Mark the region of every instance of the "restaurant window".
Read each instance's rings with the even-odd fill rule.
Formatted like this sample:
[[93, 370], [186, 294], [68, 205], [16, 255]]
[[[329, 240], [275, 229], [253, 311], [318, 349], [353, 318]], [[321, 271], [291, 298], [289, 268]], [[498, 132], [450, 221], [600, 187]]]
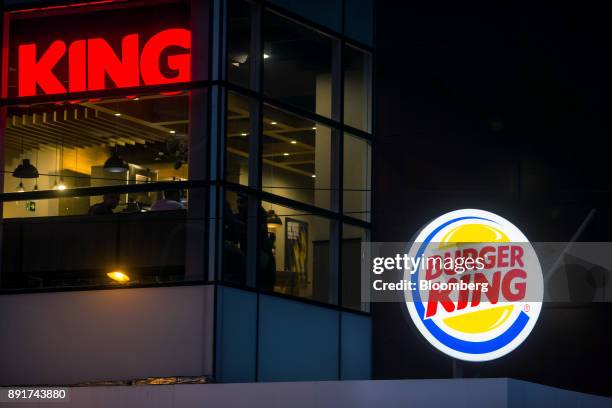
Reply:
[[249, 172], [250, 152], [252, 139], [251, 122], [252, 117], [251, 112], [257, 103], [254, 99], [242, 96], [233, 92], [228, 92], [227, 120], [226, 125], [226, 180], [230, 182], [245, 185], [249, 185]]
[[344, 224], [342, 231], [342, 275], [341, 279], [342, 285], [342, 306], [352, 309], [366, 311], [366, 305], [361, 302], [361, 264], [363, 256], [362, 251], [362, 244], [369, 241], [368, 230], [364, 228], [355, 226], [348, 224]]
[[[177, 92], [171, 94], [150, 94], [74, 102], [39, 104], [27, 106], [14, 106], [7, 108], [4, 151], [4, 192], [17, 192], [111, 186], [117, 186], [188, 179], [189, 159], [189, 92]], [[91, 207], [101, 200], [101, 196], [63, 198], [37, 206], [23, 206], [5, 202], [3, 210], [3, 218], [87, 214]], [[114, 211], [149, 210], [157, 197], [151, 194], [123, 194]], [[33, 177], [23, 170], [35, 167], [38, 177]]]
[[344, 122], [348, 125], [367, 132], [371, 131], [372, 112], [371, 81], [371, 55], [366, 52], [350, 46], [344, 46]]
[[343, 211], [346, 215], [366, 221], [370, 221], [371, 203], [371, 150], [370, 143], [364, 139], [345, 133], [344, 138], [343, 161]]
[[242, 0], [228, 0], [228, 79], [229, 81], [247, 88], [250, 86], [250, 67], [251, 29], [251, 17], [252, 5]]
[[336, 162], [333, 158], [332, 129], [314, 121], [306, 119], [266, 105], [264, 109], [262, 164], [262, 190], [281, 196], [327, 209], [331, 206], [331, 182], [332, 166]]
[[269, 202], [262, 202], [260, 212], [265, 215], [265, 224], [262, 219], [258, 240], [259, 246], [259, 265], [257, 282], [260, 289], [298, 297], [306, 298], [327, 303], [333, 302], [334, 297], [334, 282], [338, 272], [331, 269], [331, 256], [335, 249], [331, 247], [330, 233], [333, 222], [321, 216], [283, 206]]
[[332, 87], [332, 39], [328, 36], [271, 12], [266, 12], [264, 16], [263, 60], [264, 72], [264, 93], [271, 97], [305, 110], [327, 117], [331, 117]]

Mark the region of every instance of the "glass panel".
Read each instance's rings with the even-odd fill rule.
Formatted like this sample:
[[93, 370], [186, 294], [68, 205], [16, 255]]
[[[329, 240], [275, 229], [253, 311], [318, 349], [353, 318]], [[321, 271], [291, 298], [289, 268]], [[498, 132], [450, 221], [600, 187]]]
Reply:
[[371, 150], [369, 142], [365, 140], [345, 133], [344, 138], [343, 179], [343, 211], [347, 215], [367, 221], [370, 221], [371, 203]]
[[229, 81], [233, 82], [244, 87], [249, 87], [250, 80], [249, 75], [250, 70], [249, 65], [249, 60], [251, 33], [251, 18], [250, 14], [251, 8], [250, 4], [240, 0], [230, 0], [228, 10], [228, 55], [229, 61], [227, 69]]
[[333, 278], [330, 272], [330, 221], [324, 218], [267, 202], [263, 202], [262, 209], [266, 214], [267, 225], [260, 238], [260, 266], [258, 280], [260, 288], [294, 296], [302, 297], [324, 302], [329, 302], [332, 297], [331, 284]]
[[[77, 187], [93, 187], [144, 183], [188, 179], [189, 135], [189, 92], [175, 92], [170, 94], [156, 94], [61, 103], [8, 107], [4, 142], [5, 158], [4, 192], [56, 189], [61, 190]], [[80, 199], [67, 198], [28, 210], [9, 202], [4, 205], [4, 217], [32, 217], [83, 214], [103, 197], [93, 196]], [[126, 197], [126, 205], [137, 205], [146, 209], [153, 205], [153, 198], [145, 194]], [[31, 168], [27, 163], [35, 167], [38, 177], [23, 171]]]
[[342, 306], [353, 309], [366, 311], [366, 304], [361, 304], [361, 267], [362, 253], [361, 244], [368, 241], [368, 230], [347, 224], [343, 224], [342, 251]]
[[248, 212], [248, 204], [249, 196], [228, 190], [225, 197], [223, 216], [223, 271], [222, 279], [227, 282], [242, 285], [247, 284], [247, 254], [249, 243], [247, 238], [249, 221]]
[[344, 122], [348, 125], [367, 132], [371, 131], [372, 110], [371, 101], [371, 55], [367, 53], [352, 47], [344, 47], [344, 64], [345, 68], [344, 75]]
[[330, 128], [300, 117], [289, 114], [266, 105], [264, 109], [263, 168], [262, 172], [263, 180], [263, 190], [278, 195], [324, 208], [330, 208], [331, 166], [334, 161], [332, 155], [332, 132]]
[[327, 36], [267, 11], [264, 17], [264, 92], [268, 95], [306, 110], [330, 117], [331, 113], [331, 94], [332, 40]]
[[228, 101], [226, 139], [226, 180], [230, 182], [237, 183], [245, 185], [249, 185], [249, 145], [251, 137], [250, 133], [250, 111], [255, 101], [249, 98], [230, 92], [228, 94]]
[[[0, 277], [0, 287], [6, 289], [99, 286], [124, 286], [198, 279], [202, 279], [204, 270], [202, 262], [195, 264], [192, 258], [185, 255], [194, 253], [193, 245], [201, 247], [204, 235], [204, 220], [193, 216], [189, 206], [189, 197], [203, 189], [182, 190], [169, 183], [165, 191], [156, 191], [125, 194], [109, 193], [99, 200], [96, 211], [90, 211], [90, 197], [78, 197], [6, 202], [4, 208], [13, 207], [28, 213], [28, 217], [2, 219], [2, 273]], [[56, 209], [67, 206], [70, 216], [53, 216], [48, 214], [52, 208]], [[152, 206], [139, 206], [145, 200], [153, 202]], [[46, 216], [33, 217], [29, 214]]]

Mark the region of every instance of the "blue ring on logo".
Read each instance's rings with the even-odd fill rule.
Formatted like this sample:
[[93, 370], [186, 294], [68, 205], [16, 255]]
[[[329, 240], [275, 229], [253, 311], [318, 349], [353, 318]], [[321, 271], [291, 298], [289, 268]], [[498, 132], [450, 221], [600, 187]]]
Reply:
[[[527, 324], [530, 318], [523, 310], [513, 324], [509, 327], [507, 331], [495, 338], [485, 341], [477, 342], [461, 340], [454, 337], [445, 332], [440, 328], [430, 319], [424, 319], [425, 311], [418, 289], [412, 289], [414, 303], [418, 314], [422, 322], [428, 330], [437, 340], [456, 351], [468, 354], [482, 354], [495, 351], [505, 346], [515, 339], [520, 334]], [[480, 217], [466, 216], [468, 217], [459, 217], [444, 223], [431, 232], [419, 248], [416, 255], [417, 260], [423, 254], [425, 247], [438, 232], [450, 224], [463, 220], [470, 219], [486, 220], [495, 223], [495, 221]], [[418, 275], [419, 269], [418, 266], [410, 281], [414, 282], [414, 287], [418, 288]]]

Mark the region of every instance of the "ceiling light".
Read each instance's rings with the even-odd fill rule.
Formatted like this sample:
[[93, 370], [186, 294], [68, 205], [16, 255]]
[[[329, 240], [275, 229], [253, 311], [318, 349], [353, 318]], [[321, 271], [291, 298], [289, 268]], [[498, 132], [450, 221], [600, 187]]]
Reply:
[[270, 124], [273, 125], [277, 125], [277, 122], [275, 121], [271, 121]]
[[174, 130], [170, 130], [169, 132], [170, 134], [174, 134], [177, 132]]
[[18, 165], [13, 172], [13, 177], [18, 178], [23, 178], [27, 179], [34, 178], [38, 178], [39, 174], [37, 168], [31, 164], [29, 159], [23, 159], [21, 164]]
[[283, 152], [283, 156], [289, 156], [289, 153], [285, 152], [284, 154]]
[[25, 189], [22, 182], [20, 182], [16, 189], [16, 192], [20, 192], [21, 193], [25, 192]]
[[270, 57], [270, 55], [265, 53], [263, 55], [264, 60], [265, 59], [271, 58]]
[[317, 129], [316, 125], [315, 127], [312, 127], [312, 130], [316, 130]]
[[249, 134], [244, 132], [239, 135], [243, 136], [247, 136]]
[[274, 229], [280, 226], [282, 226], [282, 222], [281, 218], [277, 215], [273, 209], [270, 209], [267, 214], [267, 225], [268, 229]]
[[236, 67], [239, 67], [240, 65], [240, 63], [238, 62], [232, 62], [232, 65]]
[[110, 157], [106, 161], [104, 164], [104, 171], [112, 173], [121, 173], [129, 171], [129, 166], [127, 162], [122, 158], [118, 154], [117, 150], [115, 149]]
[[311, 175], [312, 178], [316, 178], [316, 175], [314, 174]]
[[297, 141], [293, 140], [292, 139], [291, 144], [297, 144]]
[[116, 270], [108, 273], [107, 274], [108, 277], [120, 283], [124, 283], [130, 281], [130, 277], [126, 274], [120, 270]]
[[121, 113], [115, 113], [114, 115], [118, 117], [121, 116]]

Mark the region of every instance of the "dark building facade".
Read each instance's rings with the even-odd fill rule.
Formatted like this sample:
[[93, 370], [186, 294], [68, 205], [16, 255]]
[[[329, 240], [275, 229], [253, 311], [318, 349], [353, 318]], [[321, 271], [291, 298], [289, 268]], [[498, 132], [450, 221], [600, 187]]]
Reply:
[[13, 333], [1, 341], [1, 384], [76, 384], [153, 377], [193, 377], [219, 382], [364, 379], [371, 378], [371, 317], [359, 294], [360, 243], [369, 239], [371, 227], [371, 185], [373, 24], [371, 2], [322, 2], [172, 1], [4, 1], [3, 29], [1, 144], [4, 167], [2, 200], [1, 331]]

